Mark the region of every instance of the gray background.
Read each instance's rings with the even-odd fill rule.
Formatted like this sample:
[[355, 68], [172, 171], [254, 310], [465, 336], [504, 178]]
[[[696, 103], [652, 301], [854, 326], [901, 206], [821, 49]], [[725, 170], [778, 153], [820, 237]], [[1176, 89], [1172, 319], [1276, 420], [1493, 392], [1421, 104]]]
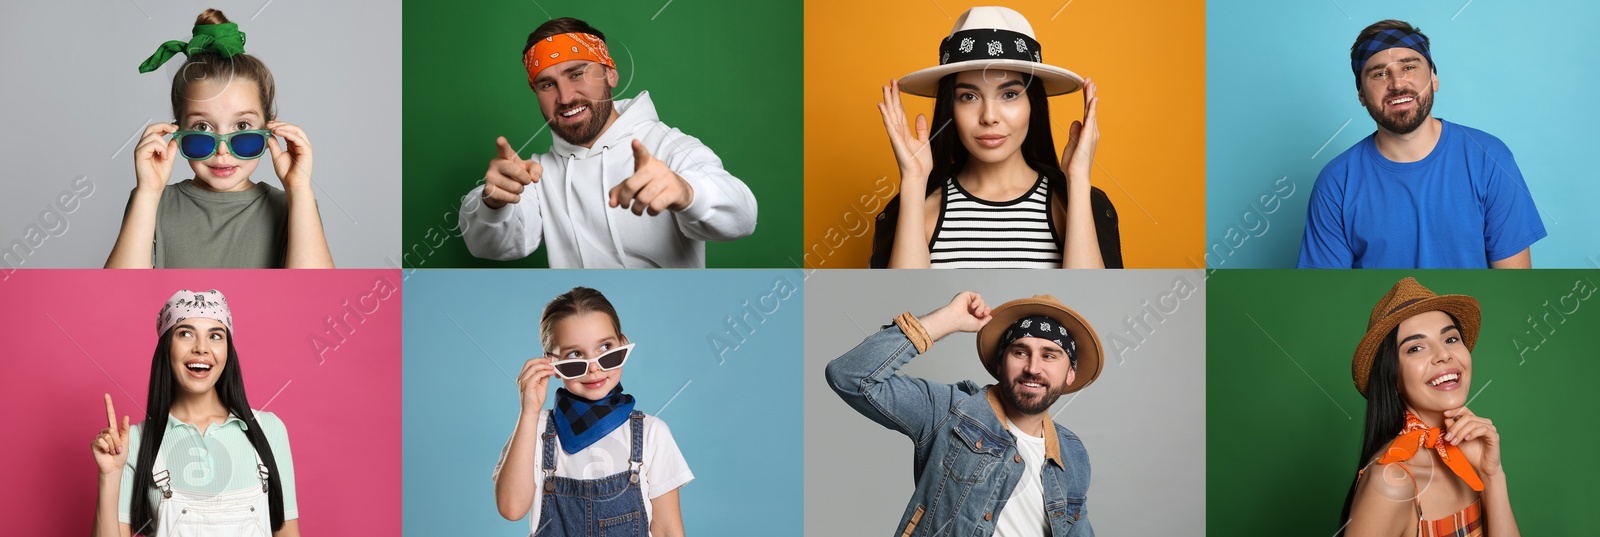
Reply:
[[[208, 7], [220, 9], [247, 34], [246, 51], [266, 62], [276, 79], [279, 119], [303, 127], [314, 149], [313, 185], [331, 252], [338, 267], [385, 268], [398, 266], [400, 237], [401, 17], [399, 2], [221, 1], [115, 0], [111, 1], [7, 2], [0, 4], [0, 121], [0, 163], [0, 249], [8, 250], [34, 224], [48, 231], [43, 243], [14, 268], [102, 267], [117, 236], [128, 197], [135, 184], [132, 153], [135, 139], [148, 123], [171, 121], [170, 80], [185, 57], [180, 54], [158, 71], [140, 75], [136, 67], [166, 40], [188, 40], [196, 16]], [[94, 189], [75, 207], [55, 208], [61, 215], [42, 216], [82, 176]], [[268, 158], [250, 178], [282, 188]], [[193, 177], [194, 173], [182, 159], [174, 165], [170, 183]]]
[[[960, 290], [977, 291], [992, 308], [1008, 300], [1050, 293], [1086, 318], [1100, 335], [1107, 350], [1106, 365], [1097, 382], [1075, 395], [1063, 396], [1052, 409], [1056, 421], [1073, 430], [1087, 447], [1093, 470], [1087, 510], [1099, 535], [1157, 535], [1203, 533], [1205, 510], [1205, 301], [1203, 272], [1196, 270], [1083, 271], [926, 270], [908, 271], [831, 270], [811, 272], [805, 286], [805, 510], [805, 535], [884, 535], [893, 532], [913, 491], [912, 444], [907, 437], [873, 423], [843, 403], [825, 383], [825, 364], [851, 348], [903, 310], [919, 316], [944, 305]], [[944, 338], [901, 370], [905, 374], [949, 384], [968, 378], [985, 385], [994, 382], [977, 360], [974, 334], [960, 333]], [[1151, 317], [1155, 328], [1140, 345], [1123, 323], [1171, 291], [1180, 278], [1196, 290], [1161, 322]], [[1126, 339], [1129, 347], [1119, 358], [1113, 349], [1112, 335]]]

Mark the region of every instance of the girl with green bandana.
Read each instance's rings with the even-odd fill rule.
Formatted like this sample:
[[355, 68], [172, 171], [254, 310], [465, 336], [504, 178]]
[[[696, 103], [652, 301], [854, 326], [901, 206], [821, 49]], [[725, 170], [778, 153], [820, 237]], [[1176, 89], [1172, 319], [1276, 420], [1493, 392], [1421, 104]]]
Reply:
[[[144, 73], [156, 70], [179, 52], [187, 57], [172, 80], [171, 103], [176, 122], [152, 124], [145, 129], [134, 152], [137, 183], [128, 202], [121, 230], [105, 268], [333, 268], [333, 264], [312, 191], [312, 147], [305, 132], [298, 126], [276, 120], [273, 76], [262, 61], [243, 52], [247, 37], [219, 11], [210, 8], [198, 17], [190, 42], [168, 41], [138, 68]], [[283, 189], [249, 180], [264, 155], [269, 155]], [[195, 178], [168, 185], [174, 163], [180, 158], [187, 160]]]
[[[545, 307], [539, 327], [544, 356], [527, 361], [518, 377], [522, 411], [493, 475], [498, 510], [508, 521], [528, 517], [533, 536], [554, 537], [573, 535], [684, 536], [678, 490], [694, 478], [664, 421], [634, 409], [634, 398], [621, 390], [622, 367], [636, 347], [622, 332], [616, 310], [599, 291], [579, 286], [555, 298]], [[543, 410], [550, 377], [560, 376], [565, 386], [557, 391], [553, 410]]]

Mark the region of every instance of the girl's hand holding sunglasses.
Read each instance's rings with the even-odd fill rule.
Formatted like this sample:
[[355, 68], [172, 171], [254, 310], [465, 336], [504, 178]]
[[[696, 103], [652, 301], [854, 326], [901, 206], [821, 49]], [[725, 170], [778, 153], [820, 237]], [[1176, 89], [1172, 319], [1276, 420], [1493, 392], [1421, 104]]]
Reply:
[[266, 126], [274, 135], [283, 137], [288, 148], [281, 148], [275, 136], [267, 136], [267, 144], [271, 151], [274, 169], [286, 191], [295, 188], [304, 188], [309, 189], [312, 172], [312, 147], [304, 131], [296, 125], [274, 120], [268, 122]]
[[537, 419], [537, 413], [541, 411], [547, 395], [549, 378], [554, 374], [554, 369], [550, 366], [551, 358], [541, 357], [526, 361], [517, 379], [518, 386], [524, 415]]
[[177, 139], [168, 140], [164, 137], [178, 131], [178, 127], [170, 123], [155, 123], [145, 128], [134, 153], [137, 188], [160, 193], [168, 183], [174, 162], [179, 158], [179, 145]]

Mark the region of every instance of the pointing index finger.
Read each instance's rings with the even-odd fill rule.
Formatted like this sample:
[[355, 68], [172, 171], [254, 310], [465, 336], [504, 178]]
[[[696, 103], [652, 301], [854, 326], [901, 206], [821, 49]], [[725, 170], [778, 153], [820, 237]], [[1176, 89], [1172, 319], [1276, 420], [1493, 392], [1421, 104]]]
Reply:
[[497, 138], [497, 144], [498, 154], [502, 159], [510, 160], [514, 162], [520, 160], [517, 154], [509, 145], [506, 139], [502, 136]]
[[107, 392], [104, 396], [108, 420], [108, 427], [115, 432], [117, 429], [117, 423], [112, 398]]

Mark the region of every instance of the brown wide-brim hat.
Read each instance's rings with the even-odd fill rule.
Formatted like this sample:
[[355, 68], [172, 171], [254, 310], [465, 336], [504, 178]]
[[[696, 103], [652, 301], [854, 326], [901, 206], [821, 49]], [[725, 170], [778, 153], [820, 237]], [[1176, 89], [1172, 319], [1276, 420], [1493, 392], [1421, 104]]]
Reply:
[[1403, 321], [1419, 314], [1431, 311], [1442, 311], [1454, 317], [1469, 351], [1474, 348], [1481, 324], [1480, 304], [1474, 297], [1463, 295], [1438, 295], [1411, 277], [1406, 277], [1396, 283], [1372, 310], [1367, 331], [1355, 351], [1352, 364], [1352, 375], [1356, 388], [1366, 398], [1371, 367], [1383, 339]]
[[1066, 328], [1075, 343], [1077, 352], [1077, 367], [1074, 381], [1064, 389], [1063, 393], [1073, 393], [1093, 383], [1101, 373], [1103, 361], [1103, 347], [1097, 334], [1084, 318], [1051, 295], [1046, 294], [1005, 302], [991, 311], [992, 318], [979, 331], [976, 338], [978, 354], [983, 365], [996, 380], [1002, 380], [996, 368], [1000, 350], [1000, 339], [1009, 326], [1022, 318], [1037, 315], [1049, 317]]

